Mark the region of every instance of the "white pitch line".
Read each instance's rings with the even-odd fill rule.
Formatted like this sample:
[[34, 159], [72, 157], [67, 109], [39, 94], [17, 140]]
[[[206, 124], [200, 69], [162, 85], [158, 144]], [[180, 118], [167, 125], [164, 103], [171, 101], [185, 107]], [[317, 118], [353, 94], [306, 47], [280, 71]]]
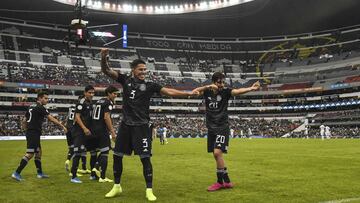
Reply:
[[341, 203], [355, 201], [360, 200], [360, 197], [356, 197], [358, 198], [353, 198], [343, 199], [337, 200], [333, 200], [321, 202], [318, 203]]

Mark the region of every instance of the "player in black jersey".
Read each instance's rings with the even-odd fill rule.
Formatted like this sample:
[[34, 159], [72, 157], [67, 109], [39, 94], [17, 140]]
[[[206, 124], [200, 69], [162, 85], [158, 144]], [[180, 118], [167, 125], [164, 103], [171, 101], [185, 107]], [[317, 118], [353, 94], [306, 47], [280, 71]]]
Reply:
[[212, 84], [194, 89], [193, 91], [199, 92], [203, 97], [205, 101], [206, 109], [206, 123], [208, 130], [207, 142], [208, 144], [208, 152], [213, 154], [216, 162], [217, 168], [217, 182], [212, 185], [208, 187], [208, 191], [214, 191], [225, 188], [233, 188], [233, 185], [230, 181], [225, 164], [223, 157], [223, 153], [227, 153], [228, 146], [229, 142], [229, 136], [230, 132], [229, 127], [227, 107], [228, 107], [228, 102], [231, 97], [240, 95], [241, 94], [259, 89], [261, 83], [255, 82], [250, 88], [245, 88], [233, 89], [225, 87], [225, 75], [219, 72], [215, 72], [212, 77]]
[[150, 159], [151, 155], [151, 136], [149, 128], [149, 115], [150, 99], [154, 93], [174, 97], [186, 97], [194, 95], [194, 92], [185, 92], [163, 87], [153, 82], [145, 81], [145, 76], [147, 72], [146, 63], [140, 59], [134, 60], [131, 64], [131, 77], [120, 73], [109, 68], [107, 56], [109, 51], [108, 49], [101, 49], [101, 65], [103, 73], [104, 73], [121, 84], [123, 89], [123, 119], [117, 135], [114, 151], [114, 165], [113, 167], [115, 183], [111, 191], [104, 196], [107, 197], [113, 197], [119, 195], [122, 191], [120, 184], [123, 166], [122, 161], [124, 155], [131, 155], [134, 150], [134, 155], [139, 155], [143, 166], [143, 173], [146, 183], [146, 198], [150, 201], [155, 201], [156, 199], [152, 190], [152, 180], [153, 176], [152, 167]]
[[[68, 110], [68, 114], [67, 118], [66, 127], [68, 131], [67, 130], [66, 136], [68, 148], [67, 159], [65, 162], [65, 169], [68, 171], [70, 171], [70, 161], [72, 158], [74, 154], [74, 146], [72, 133], [71, 133], [73, 125], [74, 125], [75, 111], [75, 105], [71, 105]], [[81, 156], [82, 164], [82, 169], [80, 170], [77, 171], [85, 174], [87, 170], [86, 167], [86, 153], [85, 156]], [[84, 96], [79, 96], [78, 101], [83, 97]], [[79, 173], [76, 175], [81, 176], [83, 176]], [[69, 176], [72, 176], [72, 173], [69, 173]]]
[[109, 135], [110, 134], [112, 139], [115, 140], [116, 136], [114, 127], [113, 126], [111, 117], [111, 113], [114, 108], [115, 99], [118, 93], [118, 89], [114, 86], [110, 86], [105, 89], [105, 95], [107, 96], [97, 101], [93, 108], [92, 123], [92, 131], [97, 140], [97, 148], [99, 149], [100, 153], [98, 157], [96, 166], [92, 169], [96, 174], [99, 178], [99, 182], [103, 183], [106, 182], [114, 182], [105, 176], [108, 163], [108, 157], [111, 146], [111, 143]]
[[[91, 151], [91, 155], [90, 164], [92, 169], [95, 165], [97, 157], [95, 151], [95, 157], [93, 152], [95, 149], [95, 140], [90, 130], [91, 129], [92, 115], [92, 99], [95, 93], [94, 87], [90, 85], [85, 87], [84, 93], [84, 97], [76, 104], [75, 113], [75, 118], [74, 125], [72, 129], [72, 134], [74, 142], [74, 155], [71, 170], [72, 175], [71, 182], [76, 183], [82, 183], [77, 176], [77, 172], [79, 161], [82, 156], [86, 156], [86, 150]], [[90, 176], [91, 180], [95, 176]]]
[[69, 170], [70, 164], [70, 160], [72, 159], [74, 152], [73, 150], [74, 146], [71, 132], [73, 125], [75, 114], [75, 105], [73, 105], [69, 107], [68, 111], [68, 115], [67, 119], [66, 126], [68, 130], [68, 131], [66, 134], [67, 143], [68, 147], [67, 159], [65, 162], [65, 168], [68, 172], [70, 169]]
[[40, 142], [40, 138], [42, 131], [42, 125], [45, 117], [50, 121], [54, 123], [63, 128], [66, 134], [67, 130], [66, 127], [60, 123], [57, 119], [50, 115], [48, 111], [44, 106], [48, 103], [48, 94], [42, 91], [37, 94], [37, 100], [36, 104], [31, 105], [25, 115], [24, 125], [26, 126], [26, 132], [27, 148], [26, 153], [22, 159], [19, 166], [16, 170], [11, 176], [18, 181], [23, 180], [20, 174], [29, 161], [35, 154], [35, 158], [34, 162], [37, 169], [37, 178], [48, 178], [49, 176], [44, 174], [42, 170], [41, 163], [41, 158], [42, 152]]

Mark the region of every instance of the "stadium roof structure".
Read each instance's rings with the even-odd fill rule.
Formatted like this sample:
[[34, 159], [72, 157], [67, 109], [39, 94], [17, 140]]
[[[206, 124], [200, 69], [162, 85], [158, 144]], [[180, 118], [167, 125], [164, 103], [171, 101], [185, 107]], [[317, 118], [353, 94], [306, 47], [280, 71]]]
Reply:
[[[90, 22], [90, 26], [113, 23], [128, 24], [128, 32], [148, 33], [170, 35], [176, 35], [200, 37], [215, 37], [220, 38], [276, 36], [315, 32], [333, 29], [360, 24], [360, 19], [358, 16], [358, 8], [360, 8], [360, 0], [340, 0], [336, 1], [322, 0], [300, 0], [296, 1], [282, 0], [254, 0], [252, 1], [237, 1], [243, 3], [221, 8], [199, 12], [192, 12], [168, 15], [164, 14], [155, 14], [151, 15], [110, 12], [102, 10], [96, 10], [88, 7], [85, 18]], [[34, 1], [24, 0], [1, 0], [0, 13], [0, 17], [11, 18], [68, 25], [74, 17], [74, 6], [57, 2], [58, 0], [38, 0]], [[163, 4], [166, 11], [165, 5], [175, 5], [176, 1], [180, 5], [192, 4], [193, 6], [205, 1], [191, 0], [184, 0], [180, 1], [170, 0], [137, 0], [129, 1], [127, 5], [123, 0], [101, 0], [101, 6], [109, 5], [110, 10], [114, 4], [118, 5], [122, 8], [125, 4], [128, 9], [133, 5], [143, 5], [146, 11], [146, 5], [159, 4], [161, 9]], [[224, 3], [226, 0], [218, 1]], [[74, 0], [64, 0], [67, 1], [76, 1]], [[210, 2], [214, 0], [206, 0]], [[228, 2], [236, 2], [232, 0]]]
[[[121, 13], [133, 14], [154, 15], [168, 15], [190, 13], [197, 12], [201, 12], [224, 8], [238, 5], [253, 1], [254, 0], [213, 0], [201, 1], [197, 0], [187, 1], [153, 1], [135, 0], [130, 2], [122, 0], [105, 0], [101, 1], [97, 0], [81, 0], [82, 5], [86, 5], [85, 6], [90, 9], [99, 10], [110, 12]], [[79, 0], [53, 0], [58, 2], [71, 5], [75, 5]]]

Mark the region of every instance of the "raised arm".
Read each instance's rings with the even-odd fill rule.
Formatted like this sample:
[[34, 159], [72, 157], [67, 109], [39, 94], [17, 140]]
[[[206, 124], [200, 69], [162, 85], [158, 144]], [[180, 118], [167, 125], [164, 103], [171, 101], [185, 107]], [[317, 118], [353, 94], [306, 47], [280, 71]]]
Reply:
[[190, 92], [188, 92], [177, 90], [176, 89], [163, 87], [160, 91], [161, 95], [163, 95], [173, 97], [185, 97], [194, 96], [199, 94], [199, 92], [194, 91], [194, 90]]
[[251, 91], [258, 90], [260, 87], [260, 82], [258, 81], [256, 82], [250, 87], [246, 88], [242, 88], [234, 89], [231, 91], [231, 95], [234, 96], [238, 96], [238, 95], [246, 93]]
[[218, 88], [215, 84], [212, 84], [208, 85], [196, 88], [193, 90], [191, 91], [196, 92], [198, 92], [198, 95], [203, 95], [204, 91], [207, 90], [218, 90]]
[[59, 121], [55, 118], [49, 114], [47, 117], [49, 121], [50, 121], [61, 127], [64, 131], [66, 134], [67, 132], [67, 128]]
[[107, 48], [102, 48], [101, 51], [101, 69], [103, 73], [115, 80], [118, 78], [118, 72], [113, 70], [109, 67], [108, 61], [108, 57], [109, 51]]

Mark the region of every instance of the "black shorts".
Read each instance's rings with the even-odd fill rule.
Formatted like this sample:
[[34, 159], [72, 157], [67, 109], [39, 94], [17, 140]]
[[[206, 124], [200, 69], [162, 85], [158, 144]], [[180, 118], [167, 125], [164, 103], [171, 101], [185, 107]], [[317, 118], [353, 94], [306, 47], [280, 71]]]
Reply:
[[86, 140], [85, 136], [83, 132], [79, 130], [74, 129], [71, 131], [74, 147], [74, 153], [79, 153], [86, 152], [85, 143], [86, 145]]
[[89, 151], [94, 151], [97, 149], [98, 141], [97, 136], [96, 138], [94, 134], [88, 135], [90, 136], [85, 135], [83, 131], [79, 129], [73, 129], [72, 131], [72, 135], [74, 146], [74, 152], [80, 152], [78, 153]]
[[73, 139], [72, 134], [70, 129], [66, 134], [67, 143], [68, 147], [74, 147]]
[[102, 152], [105, 151], [110, 150], [111, 144], [111, 140], [109, 134], [109, 132], [103, 131], [94, 131], [94, 134], [97, 140], [96, 147], [98, 149]]
[[152, 142], [151, 135], [148, 124], [137, 126], [129, 126], [122, 122], [118, 131], [118, 132], [115, 143], [114, 153], [116, 154], [131, 155], [134, 150], [134, 155], [147, 156], [151, 156]]
[[224, 153], [227, 153], [227, 151], [229, 144], [229, 140], [230, 130], [228, 126], [225, 127], [213, 129], [208, 129], [207, 143], [208, 147], [208, 151], [209, 153], [213, 153], [214, 151], [214, 149], [222, 149], [220, 150]]
[[35, 153], [39, 152], [41, 148], [40, 139], [41, 133], [37, 132], [28, 132], [30, 131], [26, 132], [27, 149], [26, 152], [29, 153]]

